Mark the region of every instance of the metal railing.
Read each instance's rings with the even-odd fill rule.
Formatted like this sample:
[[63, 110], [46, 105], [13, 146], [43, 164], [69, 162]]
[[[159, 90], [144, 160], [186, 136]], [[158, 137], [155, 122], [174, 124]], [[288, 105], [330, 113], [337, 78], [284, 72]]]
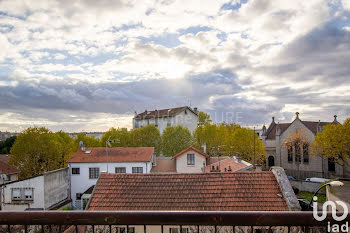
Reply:
[[199, 233], [209, 232], [213, 233], [226, 232], [245, 232], [249, 233], [274, 232], [327, 232], [328, 228], [334, 224], [345, 224], [350, 221], [350, 214], [342, 222], [336, 222], [329, 213], [324, 221], [318, 222], [313, 216], [313, 212], [289, 212], [285, 211], [279, 212], [254, 212], [249, 211], [245, 212], [219, 211], [20, 211], [6, 211], [0, 212], [0, 223], [1, 227], [0, 232], [90, 232], [145, 233], [147, 232], [172, 233], [176, 232], [181, 233]]

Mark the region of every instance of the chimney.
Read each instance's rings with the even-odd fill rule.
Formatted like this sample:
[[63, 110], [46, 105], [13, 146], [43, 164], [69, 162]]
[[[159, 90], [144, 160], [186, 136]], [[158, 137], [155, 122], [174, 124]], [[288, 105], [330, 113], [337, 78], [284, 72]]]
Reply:
[[334, 115], [334, 119], [333, 123], [338, 124], [339, 122], [337, 120], [337, 115]]
[[256, 167], [255, 171], [262, 171], [262, 166], [263, 165], [257, 164], [254, 166]]
[[275, 117], [273, 115], [272, 120], [273, 124], [275, 121]]
[[296, 112], [296, 119], [299, 119], [299, 112]]
[[206, 154], [206, 143], [203, 143], [201, 147], [203, 152]]
[[265, 135], [266, 131], [266, 126], [264, 124], [262, 130], [262, 135]]
[[280, 125], [278, 121], [276, 128], [276, 136], [280, 136]]
[[238, 162], [241, 162], [241, 158], [240, 153], [236, 152], [236, 158]]
[[196, 106], [194, 109], [193, 109], [195, 113], [198, 113], [198, 110]]
[[85, 147], [82, 140], [81, 142], [80, 140], [79, 144], [81, 151], [85, 152], [83, 151], [85, 151]]

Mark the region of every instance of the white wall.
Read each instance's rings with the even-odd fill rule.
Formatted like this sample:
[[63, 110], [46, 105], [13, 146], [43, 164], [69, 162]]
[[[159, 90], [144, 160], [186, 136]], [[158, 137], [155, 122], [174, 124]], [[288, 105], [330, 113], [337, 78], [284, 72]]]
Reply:
[[[5, 185], [1, 187], [1, 204], [2, 210], [24, 210], [28, 208], [44, 208], [44, 176], [42, 175], [40, 176], [8, 184]], [[12, 193], [11, 189], [13, 188], [33, 188], [33, 201], [12, 201]]]
[[[189, 151], [176, 158], [176, 169], [178, 173], [198, 173], [202, 172], [202, 168], [205, 167], [206, 163], [206, 158], [194, 151], [190, 150]], [[195, 154], [195, 164], [193, 165], [187, 165], [187, 154]]]
[[[96, 184], [97, 179], [89, 179], [89, 168], [98, 167], [101, 172], [107, 172], [107, 163], [69, 163], [69, 171], [71, 175], [71, 197], [73, 205], [74, 205], [76, 198], [76, 193], [84, 193], [87, 189]], [[126, 173], [132, 173], [132, 167], [143, 167], [143, 173], [150, 173], [152, 166], [151, 162], [126, 162], [122, 163], [108, 163], [108, 173], [115, 173], [115, 167], [126, 167]], [[80, 174], [72, 174], [71, 170], [76, 167], [80, 167]]]
[[140, 119], [142, 120], [133, 119], [133, 128], [135, 128], [135, 121], [137, 121], [138, 127], [138, 128], [149, 125], [150, 124], [158, 125], [157, 127], [159, 130], [161, 134], [168, 125], [168, 121], [169, 122], [171, 126], [175, 126], [180, 125], [183, 127], [187, 128], [192, 133], [194, 132], [197, 127], [198, 123], [198, 116], [188, 109], [186, 109], [187, 114], [186, 115], [184, 110], [173, 117], [166, 117], [154, 119], [155, 118], [149, 119]]

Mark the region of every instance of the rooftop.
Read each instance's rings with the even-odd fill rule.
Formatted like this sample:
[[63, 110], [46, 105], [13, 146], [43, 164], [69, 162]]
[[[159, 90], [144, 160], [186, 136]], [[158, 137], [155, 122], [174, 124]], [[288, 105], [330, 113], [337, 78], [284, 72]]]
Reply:
[[204, 168], [204, 172], [210, 172], [214, 170], [219, 170], [222, 172], [234, 172], [250, 168], [251, 166], [252, 168], [252, 164], [249, 163], [242, 160], [239, 160], [235, 157], [224, 157], [224, 159], [218, 161], [210, 164]]
[[106, 148], [102, 147], [95, 147], [91, 148], [86, 148], [85, 151], [80, 150], [75, 153], [68, 161], [68, 163], [78, 163], [101, 162], [151, 162], [154, 151], [154, 147], [121, 147], [109, 148], [107, 149], [108, 153], [108, 157], [107, 159]]
[[138, 119], [144, 119], [157, 118], [168, 117], [172, 117], [183, 111], [187, 109], [197, 115], [197, 113], [189, 107], [188, 106], [184, 106], [182, 107], [172, 108], [157, 110], [149, 111], [145, 110], [144, 112], [138, 114], [133, 118]]
[[91, 210], [165, 210], [169, 211], [176, 210], [201, 211], [284, 211], [288, 210], [287, 202], [283, 197], [281, 190], [273, 173], [269, 171], [263, 172], [247, 172], [225, 173], [201, 173], [183, 174], [179, 173], [161, 174], [115, 174], [101, 173], [100, 177], [97, 182], [88, 209]]
[[10, 156], [11, 155], [5, 154], [0, 154], [0, 173], [3, 174], [9, 175], [11, 174], [15, 174], [19, 173], [19, 170], [16, 168], [8, 164], [8, 160]]

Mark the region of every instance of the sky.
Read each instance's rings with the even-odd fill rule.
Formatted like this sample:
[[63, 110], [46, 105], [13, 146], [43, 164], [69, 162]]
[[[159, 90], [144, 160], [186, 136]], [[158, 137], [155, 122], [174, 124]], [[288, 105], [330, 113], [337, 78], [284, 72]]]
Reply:
[[21, 131], [27, 127], [44, 126], [54, 131], [62, 130], [67, 132], [90, 131], [105, 131], [112, 127], [131, 127], [134, 113], [157, 109], [170, 108], [189, 105], [210, 114], [215, 122], [234, 122], [244, 125], [269, 125], [272, 115], [279, 122], [289, 122], [295, 118], [295, 112], [299, 112], [301, 120], [332, 121], [335, 113], [340, 123], [350, 116], [350, 0], [250, 0], [234, 1], [218, 0], [212, 1], [190, 0], [179, 1], [165, 0], [158, 1], [86, 0], [75, 1], [67, 0], [0, 0], [0, 131]]

